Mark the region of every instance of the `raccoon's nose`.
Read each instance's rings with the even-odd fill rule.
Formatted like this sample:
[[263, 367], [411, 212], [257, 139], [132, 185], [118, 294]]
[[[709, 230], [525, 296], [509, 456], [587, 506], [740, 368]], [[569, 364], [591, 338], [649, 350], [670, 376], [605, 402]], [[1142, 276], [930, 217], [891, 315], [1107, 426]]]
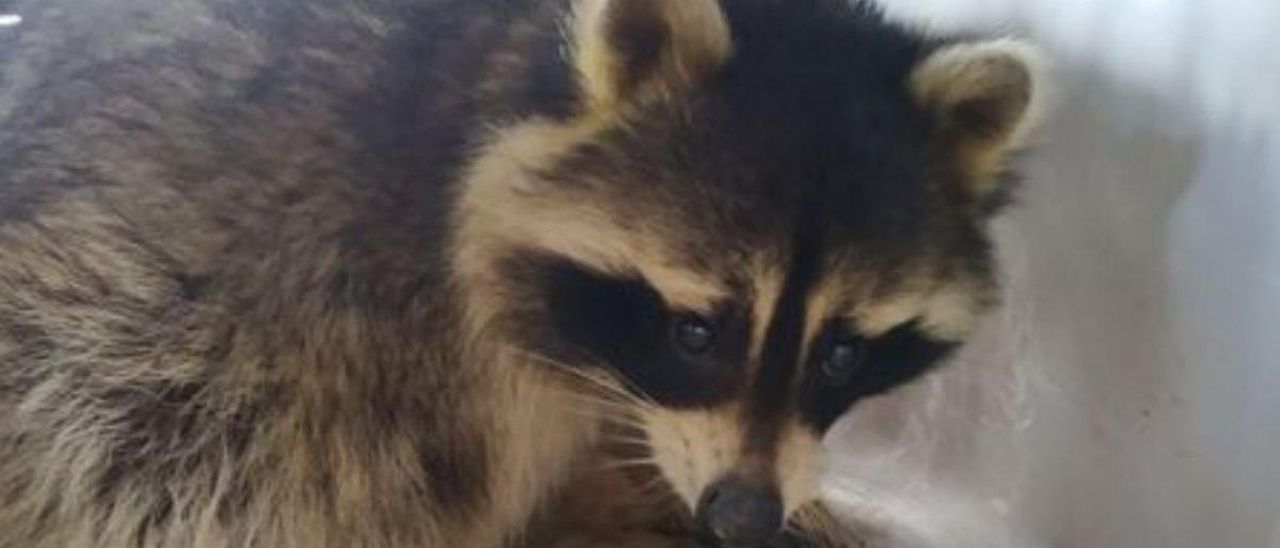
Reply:
[[706, 533], [730, 547], [753, 547], [761, 545], [778, 533], [783, 524], [783, 506], [776, 489], [731, 476], [716, 482], [704, 491], [696, 511], [696, 519]]

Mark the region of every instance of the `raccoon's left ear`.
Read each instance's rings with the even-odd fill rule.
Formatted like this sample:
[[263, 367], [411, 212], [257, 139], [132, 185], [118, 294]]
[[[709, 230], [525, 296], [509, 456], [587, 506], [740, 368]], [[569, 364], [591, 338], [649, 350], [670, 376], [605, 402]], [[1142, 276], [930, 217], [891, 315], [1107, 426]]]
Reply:
[[732, 48], [729, 26], [717, 0], [575, 0], [572, 27], [573, 62], [588, 102], [588, 109], [596, 112], [613, 110], [646, 97], [668, 95], [688, 90], [714, 73], [730, 56]]
[[942, 47], [931, 54], [914, 69], [910, 81], [911, 91], [916, 102], [934, 117], [934, 140], [955, 174], [963, 182], [970, 197], [979, 203], [1002, 190], [1001, 181], [1009, 155], [1025, 145], [1030, 131], [1037, 125], [1042, 113], [1045, 84], [1040, 53], [1032, 46], [1014, 38], [955, 44]]

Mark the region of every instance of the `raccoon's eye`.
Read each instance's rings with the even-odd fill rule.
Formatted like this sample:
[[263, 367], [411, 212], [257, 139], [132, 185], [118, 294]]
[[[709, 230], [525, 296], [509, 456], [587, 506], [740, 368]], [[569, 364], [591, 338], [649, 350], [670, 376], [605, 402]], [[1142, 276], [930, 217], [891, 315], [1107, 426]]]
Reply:
[[710, 350], [715, 341], [715, 332], [711, 323], [703, 317], [690, 315], [676, 319], [673, 336], [678, 347], [685, 352], [694, 355], [700, 355]]
[[831, 386], [841, 386], [849, 382], [862, 366], [866, 356], [866, 345], [861, 339], [844, 339], [836, 342], [829, 347], [820, 365], [824, 381]]

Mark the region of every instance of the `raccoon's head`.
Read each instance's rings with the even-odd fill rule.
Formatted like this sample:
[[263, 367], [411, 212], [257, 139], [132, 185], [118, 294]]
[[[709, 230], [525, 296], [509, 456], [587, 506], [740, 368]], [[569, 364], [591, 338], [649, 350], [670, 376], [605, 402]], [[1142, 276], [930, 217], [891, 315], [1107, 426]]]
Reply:
[[474, 163], [461, 193], [455, 266], [468, 291], [473, 321], [507, 332], [515, 345], [553, 366], [604, 377], [628, 394], [629, 412], [644, 433], [652, 462], [710, 531], [730, 544], [752, 544], [775, 533], [790, 514], [816, 497], [824, 432], [856, 402], [912, 380], [946, 357], [995, 298], [992, 259], [985, 224], [1007, 194], [1007, 157], [1022, 143], [1040, 92], [1030, 50], [1016, 41], [965, 42], [924, 40], [881, 22], [875, 14], [840, 0], [581, 0], [568, 24], [566, 58], [580, 97], [573, 114], [528, 117], [497, 129]]

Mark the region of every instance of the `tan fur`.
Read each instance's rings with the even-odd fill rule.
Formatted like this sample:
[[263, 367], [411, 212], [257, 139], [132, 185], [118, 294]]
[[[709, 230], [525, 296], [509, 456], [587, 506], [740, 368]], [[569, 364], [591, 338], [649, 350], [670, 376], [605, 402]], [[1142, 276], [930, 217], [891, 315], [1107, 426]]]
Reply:
[[[671, 95], [690, 88], [706, 77], [730, 56], [732, 49], [730, 30], [715, 0], [576, 0], [573, 27], [576, 67], [590, 99], [592, 112], [609, 113], [624, 107], [626, 103], [646, 97]], [[609, 27], [613, 14], [622, 9], [636, 9], [650, 11], [666, 26], [669, 37], [651, 74], [647, 75], [635, 91], [621, 88], [619, 73], [625, 60], [619, 58], [618, 51], [610, 44]]]
[[702, 489], [732, 469], [741, 456], [742, 432], [735, 407], [706, 411], [674, 411], [657, 408], [643, 414], [642, 419], [654, 459], [670, 486], [690, 508], [696, 507]]
[[861, 333], [869, 337], [881, 335], [903, 324], [918, 320], [923, 331], [941, 340], [961, 341], [995, 302], [995, 297], [990, 282], [966, 277], [941, 278], [934, 274], [938, 267], [925, 261], [917, 264], [914, 273], [887, 282], [879, 281], [877, 276], [849, 265], [842, 265], [833, 269], [847, 274], [825, 278], [813, 292], [806, 322], [806, 333], [811, 338], [827, 318], [845, 318]]
[[752, 363], [757, 362], [763, 347], [766, 331], [782, 290], [783, 280], [785, 275], [768, 254], [760, 254], [755, 256], [749, 271], [753, 289], [752, 298], [752, 316], [753, 320], [751, 342], [749, 357]]
[[993, 178], [1003, 170], [1003, 164], [1009, 152], [1025, 145], [1030, 132], [1038, 125], [1043, 114], [1045, 99], [1043, 68], [1044, 64], [1036, 50], [1026, 43], [1011, 38], [983, 42], [952, 45], [935, 52], [914, 71], [910, 84], [916, 101], [934, 112], [949, 124], [955, 109], [969, 105], [979, 105], [997, 126], [987, 128], [981, 133], [971, 133], [965, 128], [946, 129], [948, 135], [942, 137], [956, 156], [957, 166], [976, 194], [983, 194], [994, 186]]
[[811, 431], [795, 422], [787, 426], [779, 443], [775, 466], [784, 505], [784, 514], [790, 516], [800, 508], [811, 503], [817, 498], [821, 477], [825, 470], [825, 452], [820, 438]]
[[[361, 367], [383, 326], [353, 311], [316, 309], [314, 301], [295, 300], [279, 319], [279, 332], [287, 337], [299, 325], [309, 326], [303, 346], [281, 345], [270, 370], [249, 347], [215, 388], [194, 395], [181, 405], [208, 410], [207, 429], [189, 433], [170, 453], [174, 462], [193, 459], [181, 482], [170, 483], [171, 511], [165, 526], [143, 530], [156, 503], [153, 489], [124, 480], [110, 505], [91, 504], [100, 476], [111, 462], [112, 420], [128, 411], [89, 399], [69, 400], [73, 383], [88, 381], [78, 363], [92, 363], [93, 382], [137, 391], [138, 402], [164, 396], [143, 391], [161, 383], [176, 385], [203, 378], [195, 356], [214, 345], [219, 323], [243, 319], [224, 317], [218, 308], [196, 308], [175, 298], [174, 281], [156, 269], [157, 249], [174, 255], [186, 252], [182, 247], [145, 249], [114, 234], [136, 228], [112, 212], [73, 198], [51, 206], [29, 222], [0, 224], [0, 307], [9, 319], [40, 327], [59, 340], [58, 355], [44, 358], [67, 367], [1, 411], [8, 417], [31, 412], [64, 413], [62, 432], [48, 442], [0, 446], [0, 462], [29, 466], [0, 466], [0, 523], [42, 526], [21, 517], [39, 514], [59, 528], [42, 533], [40, 545], [24, 541], [34, 532], [20, 527], [0, 530], [0, 546], [7, 548], [55, 548], [98, 546], [221, 548], [233, 547], [312, 548], [327, 546], [398, 548], [406, 546], [498, 546], [522, 523], [595, 434], [595, 422], [584, 418], [582, 403], [566, 396], [562, 385], [497, 345], [476, 353], [473, 372], [491, 387], [467, 428], [481, 428], [498, 442], [490, 455], [476, 455], [495, 464], [491, 481], [502, 493], [470, 520], [443, 519], [415, 493], [422, 484], [414, 441], [395, 433], [372, 444], [370, 425], [358, 421], [364, 401], [354, 395], [366, 388]], [[227, 434], [217, 428], [247, 410], [256, 388], [285, 377], [309, 398], [293, 402], [270, 422], [257, 426], [254, 443], [243, 455], [233, 455]], [[228, 528], [224, 511], [248, 485], [255, 491], [234, 527]], [[133, 335], [159, 341], [141, 354], [124, 353]], [[307, 253], [320, 269], [331, 271], [334, 258], [318, 248]], [[0, 360], [14, 360], [23, 349], [0, 337]], [[329, 478], [333, 498], [314, 490], [319, 477]], [[126, 335], [138, 325], [151, 325], [160, 332]], [[55, 501], [47, 511], [26, 506]], [[316, 366], [329, 366], [324, 375], [312, 374]]]
[[[536, 182], [527, 173], [546, 168], [575, 146], [586, 141], [595, 130], [595, 126], [583, 125], [566, 127], [549, 123], [529, 123], [520, 127], [497, 132], [469, 169], [457, 203], [454, 223], [458, 232], [451, 250], [454, 275], [457, 281], [468, 294], [471, 305], [468, 309], [472, 330], [478, 330], [489, 321], [502, 301], [503, 295], [492, 290], [497, 281], [493, 263], [508, 249], [506, 241], [529, 234], [524, 227], [517, 225], [512, 229], [497, 212], [528, 215], [520, 210], [511, 211], [523, 195], [534, 195]], [[591, 242], [581, 231], [576, 231], [579, 241]], [[594, 262], [608, 264], [606, 258]], [[546, 238], [545, 228], [541, 237]]]
[[[37, 326], [63, 342], [55, 355], [46, 356], [60, 364], [96, 359], [99, 366], [94, 373], [107, 382], [120, 383], [181, 380], [199, 373], [186, 365], [177, 341], [198, 342], [199, 335], [186, 317], [189, 310], [172, 309], [168, 337], [174, 337], [174, 348], [156, 348], [150, 352], [150, 360], [111, 359], [109, 341], [117, 340], [120, 329], [134, 324], [142, 313], [135, 305], [165, 301], [170, 288], [166, 280], [154, 274], [145, 255], [130, 244], [110, 237], [112, 231], [128, 229], [117, 216], [77, 200], [62, 200], [29, 223], [10, 223], [0, 226], [0, 307], [7, 319]], [[69, 369], [16, 400], [5, 401], [13, 407], [0, 407], [0, 422], [38, 409], [66, 409], [64, 432], [44, 445], [0, 445], [0, 519], [0, 523], [19, 523], [19, 516], [31, 515], [29, 504], [58, 501], [49, 511], [58, 517], [75, 518], [85, 509], [68, 494], [89, 492], [110, 458], [103, 443], [111, 435], [99, 417], [82, 413], [83, 409], [100, 407], [91, 400], [69, 401], [63, 392], [68, 384], [79, 381]], [[93, 545], [98, 537], [130, 539], [146, 495], [129, 492], [115, 507], [94, 509], [103, 531], [95, 530], [88, 519], [71, 520], [76, 525], [59, 531], [34, 548]], [[178, 516], [198, 535], [217, 536], [203, 499], [214, 497], [229, 477], [231, 463], [220, 463], [191, 481], [209, 488], [175, 493]], [[0, 529], [0, 546], [12, 546], [27, 533], [26, 529]], [[0, 363], [16, 362], [24, 348], [17, 345], [0, 345]], [[219, 442], [212, 434], [197, 433], [188, 441], [191, 448]], [[59, 472], [55, 475], [30, 475], [27, 468], [12, 466], [17, 462], [39, 464], [34, 470]], [[16, 501], [2, 498], [15, 490], [28, 495]], [[109, 307], [92, 304], [108, 298], [119, 306]], [[148, 539], [146, 546], [161, 546], [161, 539]], [[62, 295], [62, 300], [50, 301], [49, 294]], [[102, 406], [103, 413], [119, 412]], [[98, 280], [96, 287], [85, 280]]]
[[921, 330], [940, 340], [962, 341], [992, 304], [987, 290], [962, 281], [958, 281], [921, 289], [917, 291], [907, 290], [857, 306], [851, 316], [859, 327], [860, 331], [872, 336], [884, 333], [912, 320], [919, 320]]
[[496, 406], [499, 433], [505, 444], [495, 449], [494, 461], [501, 464], [494, 472], [494, 484], [500, 486], [501, 494], [494, 502], [492, 513], [478, 531], [480, 537], [471, 539], [466, 545], [494, 546], [511, 541], [504, 534], [520, 531], [532, 513], [572, 471], [585, 449], [593, 444], [599, 432], [599, 423], [589, 400], [570, 395], [569, 390], [545, 371], [545, 364], [524, 364], [514, 363], [528, 358], [509, 350], [499, 356], [503, 372], [496, 380], [498, 401]]
[[[705, 312], [728, 292], [719, 282], [682, 268], [666, 250], [671, 235], [661, 234], [661, 226], [621, 227], [614, 220], [615, 214], [586, 196], [560, 190], [552, 181], [542, 181], [530, 175], [548, 167], [575, 146], [584, 143], [600, 130], [599, 122], [585, 121], [567, 126], [533, 122], [497, 132], [468, 175], [459, 200], [458, 226], [460, 235], [454, 248], [454, 263], [461, 281], [474, 287], [472, 312], [483, 315], [503, 299], [497, 274], [493, 270], [496, 262], [509, 255], [512, 249], [544, 250], [565, 257], [604, 273], [642, 276], [659, 290], [670, 304], [690, 311]], [[576, 184], [590, 185], [590, 181], [580, 181]]]
[[[740, 427], [739, 409], [732, 407], [708, 411], [675, 411], [655, 409], [644, 412], [642, 417], [654, 461], [673, 490], [692, 508], [705, 487], [732, 471], [752, 465], [742, 453], [743, 433]], [[777, 476], [785, 510], [788, 514], [814, 500], [817, 495], [818, 482], [825, 466], [821, 441], [804, 427], [793, 423], [784, 429], [775, 461], [767, 464], [775, 470], [768, 474]]]

